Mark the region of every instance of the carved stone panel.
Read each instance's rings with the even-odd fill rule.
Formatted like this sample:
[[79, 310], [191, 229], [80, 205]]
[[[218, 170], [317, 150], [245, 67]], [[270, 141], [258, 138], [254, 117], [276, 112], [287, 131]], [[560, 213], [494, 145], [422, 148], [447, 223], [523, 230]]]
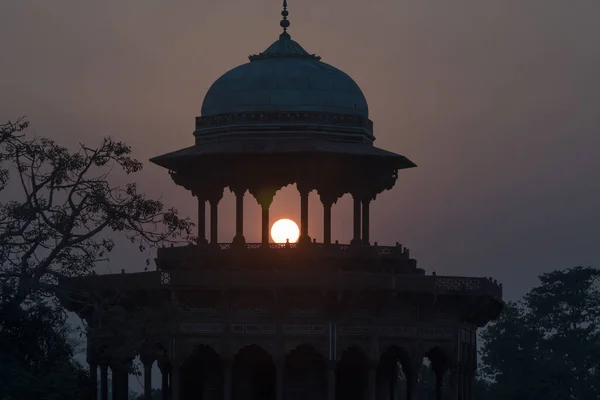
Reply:
[[285, 324], [283, 327], [283, 333], [287, 335], [325, 335], [326, 332], [325, 325], [321, 325], [299, 324], [301, 325], [295, 324]]
[[219, 334], [223, 333], [223, 325], [219, 323], [214, 323], [192, 322], [181, 322], [180, 325], [180, 331], [185, 334], [203, 334], [210, 335]]

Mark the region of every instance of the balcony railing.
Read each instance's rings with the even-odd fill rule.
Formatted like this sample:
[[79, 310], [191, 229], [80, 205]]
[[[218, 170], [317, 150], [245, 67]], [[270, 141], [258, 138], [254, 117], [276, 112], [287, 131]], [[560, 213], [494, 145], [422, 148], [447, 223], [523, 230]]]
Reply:
[[489, 278], [381, 273], [366, 273], [358, 272], [312, 270], [292, 271], [236, 270], [222, 269], [220, 270], [190, 270], [156, 271], [137, 273], [100, 275], [67, 279], [64, 283], [80, 290], [150, 290], [157, 289], [236, 290], [252, 289], [265, 290], [291, 290], [346, 291], [374, 291], [408, 293], [419, 293], [488, 296], [498, 300], [502, 300], [502, 285]]

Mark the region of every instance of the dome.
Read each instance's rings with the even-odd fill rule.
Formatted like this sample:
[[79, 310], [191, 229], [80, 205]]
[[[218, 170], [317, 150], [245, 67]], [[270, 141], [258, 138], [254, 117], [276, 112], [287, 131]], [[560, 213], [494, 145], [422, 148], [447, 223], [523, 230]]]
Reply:
[[366, 99], [358, 85], [347, 74], [324, 62], [318, 57], [307, 52], [285, 32], [263, 53], [249, 57], [250, 62], [239, 66], [227, 72], [214, 82], [206, 94], [201, 111], [202, 116], [253, 112], [308, 111], [362, 116], [368, 118], [368, 107]]

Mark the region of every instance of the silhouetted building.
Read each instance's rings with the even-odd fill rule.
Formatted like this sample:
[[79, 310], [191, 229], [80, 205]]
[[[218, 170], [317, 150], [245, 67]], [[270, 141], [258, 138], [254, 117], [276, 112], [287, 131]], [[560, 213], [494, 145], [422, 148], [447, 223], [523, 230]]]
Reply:
[[[165, 399], [286, 400], [360, 400], [417, 399], [422, 361], [428, 357], [437, 376], [439, 397], [444, 376], [449, 376], [448, 399], [472, 399], [476, 360], [476, 329], [497, 316], [502, 306], [502, 288], [489, 279], [426, 275], [402, 245], [382, 246], [370, 242], [370, 208], [377, 195], [394, 187], [399, 170], [416, 167], [408, 158], [374, 147], [373, 122], [369, 119], [367, 102], [359, 87], [348, 75], [305, 51], [287, 32], [289, 14], [284, 6], [281, 36], [268, 49], [221, 76], [208, 91], [194, 129], [195, 145], [151, 160], [169, 171], [174, 181], [198, 199], [198, 245], [158, 249], [157, 271], [78, 278], [64, 283], [86, 294], [81, 302], [64, 300], [68, 307], [89, 321], [88, 360], [93, 371], [100, 367], [101, 392], [106, 393], [107, 369], [112, 370], [114, 392], [119, 400], [127, 393], [127, 378], [133, 357], [141, 356], [148, 384], [153, 361], [159, 362]], [[277, 190], [295, 183], [300, 197], [301, 218], [299, 243], [275, 244], [269, 241], [269, 208]], [[346, 244], [331, 243], [331, 214], [334, 203], [346, 193], [354, 199], [352, 243]], [[218, 243], [218, 205], [227, 187], [236, 195], [236, 234], [231, 243]], [[262, 207], [262, 243], [245, 243], [243, 197], [248, 192]], [[313, 191], [319, 194], [323, 209], [324, 243], [316, 243], [308, 235], [308, 195]], [[398, 393], [399, 365], [406, 380], [406, 393]], [[206, 238], [205, 204], [210, 206], [210, 236]]]

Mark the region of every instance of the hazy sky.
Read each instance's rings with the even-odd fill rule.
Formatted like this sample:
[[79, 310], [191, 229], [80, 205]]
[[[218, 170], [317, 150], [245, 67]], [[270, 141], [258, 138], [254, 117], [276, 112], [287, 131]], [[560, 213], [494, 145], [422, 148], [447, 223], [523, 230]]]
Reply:
[[[409, 247], [423, 269], [449, 275], [493, 276], [504, 283], [506, 298], [513, 299], [527, 291], [540, 272], [580, 265], [600, 266], [600, 23], [599, 0], [412, 1], [390, 0], [289, 0], [290, 34], [308, 51], [351, 75], [365, 92], [375, 126], [376, 145], [411, 158], [419, 167], [401, 172], [395, 189], [378, 197], [372, 208], [372, 239], [382, 245], [398, 241]], [[26, 114], [38, 134], [72, 145], [79, 141], [93, 146], [107, 133], [132, 145], [137, 158], [144, 159], [193, 144], [194, 117], [199, 115], [206, 89], [225, 71], [247, 61], [247, 55], [265, 50], [278, 36], [281, 5], [279, 0], [146, 0], [142, 1], [6, 0], [0, 1], [0, 121]], [[194, 198], [171, 182], [166, 170], [148, 163], [138, 182], [143, 189], [195, 218]], [[351, 200], [345, 196], [334, 209], [334, 238], [346, 243], [351, 237]], [[286, 188], [273, 204], [273, 217], [299, 218], [299, 200], [293, 188]], [[221, 241], [229, 242], [234, 234], [234, 201], [229, 194], [220, 206]], [[246, 238], [251, 241], [260, 241], [258, 205], [247, 196]], [[315, 195], [311, 200], [311, 235], [322, 241], [321, 211]], [[144, 256], [129, 254], [113, 262], [113, 269], [141, 270]]]

